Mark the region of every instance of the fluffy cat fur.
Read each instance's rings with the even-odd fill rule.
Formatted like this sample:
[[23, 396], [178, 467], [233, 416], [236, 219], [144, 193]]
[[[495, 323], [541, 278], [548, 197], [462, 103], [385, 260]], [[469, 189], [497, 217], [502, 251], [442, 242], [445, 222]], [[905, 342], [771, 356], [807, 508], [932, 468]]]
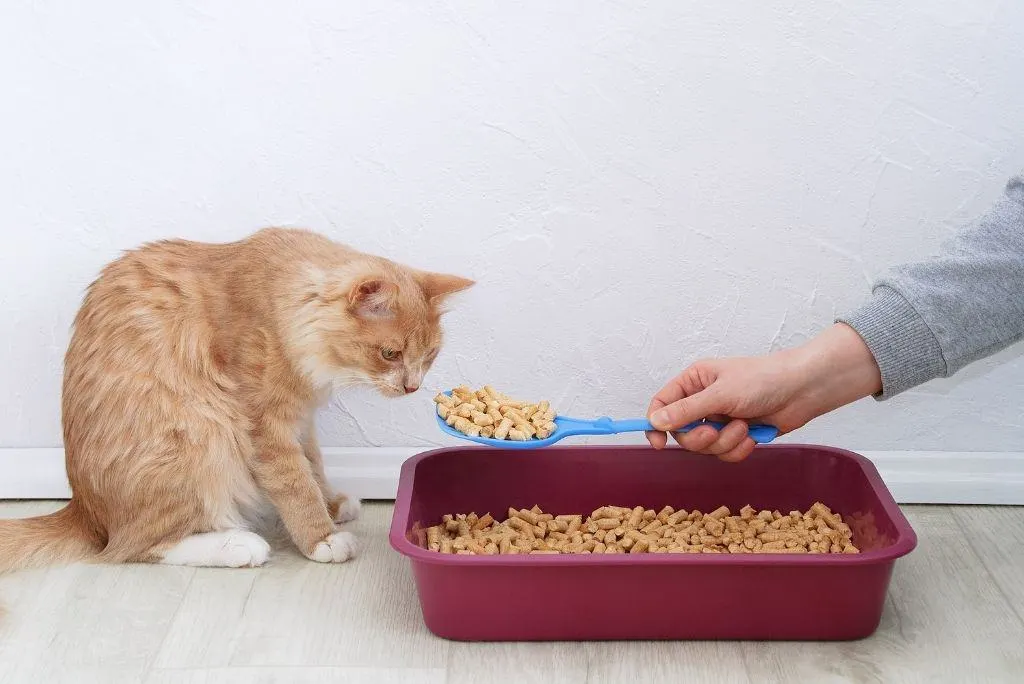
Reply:
[[0, 571], [77, 560], [105, 562], [157, 562], [192, 565], [253, 566], [266, 562], [270, 547], [250, 528], [255, 515], [269, 500], [300, 552], [316, 562], [342, 562], [356, 554], [356, 540], [338, 525], [358, 514], [358, 502], [332, 492], [325, 479], [312, 416], [333, 388], [357, 384], [371, 385], [387, 397], [416, 391], [441, 345], [440, 310], [446, 297], [474, 283], [456, 276], [424, 272], [354, 250], [306, 230], [267, 229], [239, 242], [220, 245], [171, 240], [143, 246], [108, 265], [89, 289], [77, 317], [65, 362], [62, 408], [67, 472], [74, 496], [67, 507], [49, 516], [0, 522]]

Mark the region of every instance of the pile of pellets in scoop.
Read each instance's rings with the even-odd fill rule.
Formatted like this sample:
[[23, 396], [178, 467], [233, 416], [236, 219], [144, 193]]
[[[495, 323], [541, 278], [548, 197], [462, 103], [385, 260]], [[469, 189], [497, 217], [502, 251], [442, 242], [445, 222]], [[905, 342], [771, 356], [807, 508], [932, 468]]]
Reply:
[[513, 399], [488, 385], [475, 391], [463, 384], [451, 390], [451, 394], [440, 393], [434, 397], [438, 416], [456, 430], [468, 436], [515, 441], [528, 441], [534, 439], [546, 439], [556, 430], [555, 412], [546, 400], [533, 403]]

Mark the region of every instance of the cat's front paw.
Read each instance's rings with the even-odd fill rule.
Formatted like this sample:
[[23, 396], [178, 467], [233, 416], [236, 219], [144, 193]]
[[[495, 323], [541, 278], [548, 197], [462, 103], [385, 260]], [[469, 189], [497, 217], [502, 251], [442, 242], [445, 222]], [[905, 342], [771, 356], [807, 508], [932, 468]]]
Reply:
[[340, 531], [329, 535], [322, 541], [317, 543], [310, 553], [306, 554], [309, 559], [322, 563], [342, 563], [356, 556], [359, 550], [359, 544], [357, 539], [351, 532]]
[[332, 502], [330, 509], [334, 522], [339, 523], [345, 523], [353, 521], [359, 518], [361, 513], [361, 504], [358, 499], [350, 498], [343, 495], [338, 495]]

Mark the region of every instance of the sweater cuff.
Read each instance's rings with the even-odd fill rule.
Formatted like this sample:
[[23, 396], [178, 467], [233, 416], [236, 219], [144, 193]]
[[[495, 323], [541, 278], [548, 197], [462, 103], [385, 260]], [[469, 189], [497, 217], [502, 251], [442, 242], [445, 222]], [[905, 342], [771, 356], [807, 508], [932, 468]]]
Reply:
[[874, 397], [880, 400], [888, 399], [906, 390], [938, 377], [945, 377], [947, 367], [940, 345], [925, 321], [904, 297], [891, 288], [881, 286], [875, 288], [872, 298], [863, 306], [848, 316], [836, 320], [853, 328], [864, 340], [880, 368], [882, 381], [882, 392]]

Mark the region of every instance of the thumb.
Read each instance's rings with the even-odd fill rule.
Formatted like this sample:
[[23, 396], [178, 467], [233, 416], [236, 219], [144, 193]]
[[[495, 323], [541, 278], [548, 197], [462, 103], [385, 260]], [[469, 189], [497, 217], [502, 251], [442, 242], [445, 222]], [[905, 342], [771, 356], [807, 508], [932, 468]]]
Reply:
[[651, 423], [658, 431], [672, 431], [691, 423], [722, 412], [723, 407], [719, 393], [712, 388], [708, 388], [697, 393], [667, 405], [650, 416]]

